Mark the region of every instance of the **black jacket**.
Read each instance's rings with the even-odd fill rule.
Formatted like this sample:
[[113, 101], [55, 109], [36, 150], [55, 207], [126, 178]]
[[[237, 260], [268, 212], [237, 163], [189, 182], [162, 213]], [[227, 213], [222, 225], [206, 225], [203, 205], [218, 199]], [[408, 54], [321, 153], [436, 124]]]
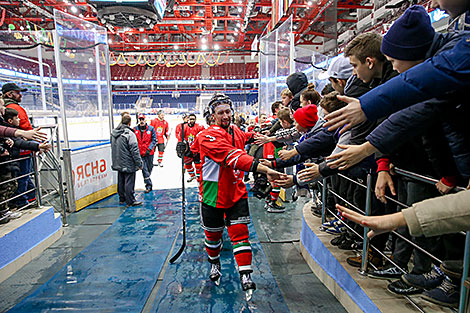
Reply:
[[112, 169], [116, 171], [129, 173], [136, 172], [140, 168], [142, 168], [142, 160], [140, 154], [137, 140], [136, 136], [134, 132], [130, 127], [126, 125], [121, 124], [111, 131], [111, 137], [112, 163]]
[[310, 158], [318, 158], [328, 156], [335, 147], [336, 145], [335, 132], [331, 132], [326, 129], [323, 125], [324, 121], [319, 121], [306, 135], [306, 139], [296, 146], [295, 148], [299, 154], [288, 160], [284, 161], [278, 158], [275, 161], [274, 166], [277, 168], [283, 168], [298, 164]]
[[286, 83], [289, 89], [292, 93], [293, 94], [293, 98], [289, 104], [292, 110], [295, 111], [300, 107], [300, 96], [302, 92], [303, 91], [307, 88], [308, 84], [308, 80], [306, 75], [302, 72], [297, 72], [292, 74], [287, 78]]

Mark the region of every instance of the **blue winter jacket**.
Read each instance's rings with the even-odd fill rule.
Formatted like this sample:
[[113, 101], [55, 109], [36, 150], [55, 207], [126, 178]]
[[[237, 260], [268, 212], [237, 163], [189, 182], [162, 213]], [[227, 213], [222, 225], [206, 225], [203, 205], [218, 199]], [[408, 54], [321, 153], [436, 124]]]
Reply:
[[[470, 86], [470, 32], [466, 31], [461, 34], [458, 42], [453, 48], [438, 54], [418, 65], [372, 90], [359, 98], [363, 110], [368, 120], [375, 120], [389, 115], [399, 110], [422, 101], [441, 96], [453, 91], [462, 91]], [[444, 34], [451, 35], [455, 33]]]
[[[455, 93], [450, 94], [442, 99], [433, 99], [416, 104], [401, 110], [393, 114], [376, 128], [366, 139], [383, 154], [390, 154], [405, 142], [402, 138], [411, 138], [423, 134], [428, 127], [436, 122], [436, 120], [441, 122], [442, 129], [447, 140], [459, 172], [464, 176], [470, 176], [470, 130], [465, 126], [468, 121], [468, 118], [470, 109], [465, 104], [467, 98], [465, 94]], [[468, 34], [464, 32], [455, 32], [446, 34], [436, 34], [435, 38], [427, 55], [435, 55], [449, 50]]]

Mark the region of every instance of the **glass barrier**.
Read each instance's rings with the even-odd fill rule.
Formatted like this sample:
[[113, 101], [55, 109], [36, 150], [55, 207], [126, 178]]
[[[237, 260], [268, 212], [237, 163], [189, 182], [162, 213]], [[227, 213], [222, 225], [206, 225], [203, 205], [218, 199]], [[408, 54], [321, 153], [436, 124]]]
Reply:
[[21, 106], [27, 110], [30, 117], [38, 112], [45, 112], [58, 111], [58, 103], [57, 99], [54, 95], [54, 90], [56, 86], [54, 78], [55, 74], [54, 54], [50, 47], [45, 45], [51, 44], [52, 33], [48, 31], [0, 31], [0, 43], [4, 48], [11, 47], [11, 49], [2, 49], [0, 52], [0, 85], [10, 82], [15, 83], [23, 88], [27, 88], [27, 91], [22, 92]]
[[65, 142], [65, 148], [69, 148], [68, 140], [109, 139], [110, 130], [110, 120], [109, 116], [111, 111], [110, 84], [108, 57], [107, 32], [105, 28], [80, 19], [60, 11], [54, 10], [56, 31], [55, 56], [56, 60], [59, 91], [59, 98], [62, 111], [63, 126], [66, 131]]

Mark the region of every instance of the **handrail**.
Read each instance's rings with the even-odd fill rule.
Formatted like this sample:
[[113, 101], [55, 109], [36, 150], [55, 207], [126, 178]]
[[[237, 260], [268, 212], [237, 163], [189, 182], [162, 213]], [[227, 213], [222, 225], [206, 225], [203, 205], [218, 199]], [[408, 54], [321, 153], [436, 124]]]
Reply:
[[[405, 170], [398, 168], [394, 168], [394, 171], [398, 174], [409, 178], [418, 180], [422, 182], [431, 184], [435, 184], [439, 182], [439, 180], [423, 175], [415, 173]], [[459, 191], [463, 191], [467, 189], [457, 186], [456, 185], [455, 189]]]
[[[333, 211], [326, 207], [326, 197], [328, 192], [346, 203], [352, 208], [368, 216], [370, 213], [372, 190], [371, 181], [371, 175], [367, 174], [367, 184], [365, 185], [345, 175], [338, 173], [338, 176], [366, 189], [366, 203], [365, 212], [333, 190], [327, 187], [326, 178], [323, 179], [323, 182], [317, 182], [322, 188], [322, 223], [326, 222], [326, 215], [327, 211], [334, 215]], [[362, 236], [346, 223], [340, 219], [338, 220], [342, 224], [363, 241], [362, 250], [362, 260], [361, 267], [359, 271], [360, 275], [366, 275], [367, 271], [369, 247], [382, 256], [404, 273], [407, 272], [399, 266], [391, 259], [381, 251], [369, 243], [367, 236], [368, 228], [364, 226], [364, 235]], [[459, 307], [459, 313], [463, 313], [466, 305], [466, 295], [467, 291], [464, 286], [464, 282], [468, 275], [470, 270], [470, 232], [466, 232], [466, 242], [464, 256], [464, 269], [463, 271]], [[422, 182], [434, 185], [439, 181], [433, 178], [398, 168], [394, 168], [395, 173], [404, 177]], [[403, 240], [438, 263], [442, 263], [442, 261], [420, 246], [395, 231], [390, 232]], [[405, 209], [409, 206], [390, 197], [386, 196], [387, 199], [392, 201]], [[425, 312], [410, 297], [404, 296], [410, 303], [420, 311]], [[465, 190], [465, 188], [459, 187], [453, 189], [457, 191]]]

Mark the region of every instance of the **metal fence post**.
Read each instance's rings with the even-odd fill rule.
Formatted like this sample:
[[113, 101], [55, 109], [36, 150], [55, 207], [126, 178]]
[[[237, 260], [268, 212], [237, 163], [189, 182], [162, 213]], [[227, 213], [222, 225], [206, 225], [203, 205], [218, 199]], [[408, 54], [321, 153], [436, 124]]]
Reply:
[[31, 156], [31, 160], [32, 158], [34, 172], [35, 190], [38, 206], [42, 206], [41, 184], [40, 181], [38, 163], [36, 153], [32, 153]]
[[322, 195], [322, 217], [321, 215], [322, 224], [326, 223], [326, 203], [327, 191], [327, 187], [326, 178], [323, 178]]
[[[362, 253], [362, 257], [361, 268], [359, 272], [362, 275], [367, 275], [368, 258], [369, 252], [369, 241], [367, 235], [369, 229], [368, 227], [364, 227], [363, 249]], [[368, 172], [367, 179], [366, 203], [365, 211], [365, 215], [368, 216], [370, 215], [371, 207], [371, 174], [369, 173]]]
[[470, 232], [466, 232], [465, 250], [464, 253], [463, 268], [461, 284], [460, 289], [459, 312], [460, 313], [464, 313], [466, 304], [466, 299], [467, 291], [465, 286], [464, 283], [467, 278], [469, 273], [470, 251]]
[[75, 202], [74, 185], [73, 176], [72, 166], [71, 155], [71, 149], [67, 148], [63, 149], [63, 159], [64, 169], [66, 180], [67, 192], [68, 212], [74, 212], [76, 211]]

